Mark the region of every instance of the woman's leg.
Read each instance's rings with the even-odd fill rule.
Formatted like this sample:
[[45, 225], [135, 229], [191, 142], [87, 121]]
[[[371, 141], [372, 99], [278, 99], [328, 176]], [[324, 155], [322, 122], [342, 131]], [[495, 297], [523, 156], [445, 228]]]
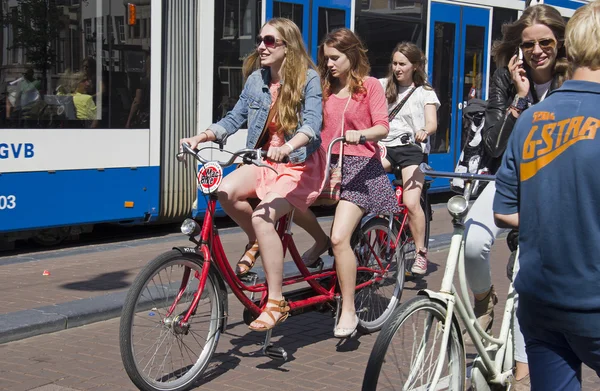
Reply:
[[[283, 299], [282, 289], [283, 269], [283, 249], [281, 240], [274, 227], [275, 223], [278, 219], [291, 211], [292, 207], [290, 203], [280, 195], [275, 193], [268, 193], [256, 209], [252, 215], [252, 225], [256, 234], [260, 247], [269, 250], [261, 252], [262, 262], [266, 276], [268, 288], [268, 299], [281, 300]], [[271, 325], [283, 315], [281, 313], [273, 312], [274, 320], [267, 313], [264, 312], [256, 319]], [[250, 325], [255, 328], [264, 328], [264, 324], [254, 322]], [[268, 308], [273, 305], [267, 305]]]
[[[530, 381], [527, 377], [529, 374], [529, 369], [524, 336], [521, 330], [518, 318], [516, 314], [518, 310], [519, 295], [515, 293], [514, 304], [514, 312], [513, 329], [514, 351], [514, 357], [516, 362], [514, 378], [515, 378], [516, 382], [522, 382], [527, 383]], [[518, 260], [517, 259], [513, 273], [513, 281], [515, 281], [520, 267]], [[519, 389], [515, 390], [519, 391]]]
[[464, 238], [465, 242], [464, 255], [467, 282], [474, 294], [475, 300], [474, 311], [479, 323], [484, 330], [491, 328], [494, 317], [494, 307], [497, 302], [497, 297], [491, 282], [491, 272], [489, 258], [492, 245], [499, 231], [494, 222], [492, 206], [495, 193], [495, 187], [494, 182], [490, 182], [478, 197], [472, 206], [466, 218]]
[[465, 265], [467, 281], [476, 298], [481, 299], [487, 296], [491, 289], [491, 272], [489, 260], [491, 247], [500, 230], [494, 223], [493, 211], [492, 207], [495, 193], [495, 186], [494, 182], [490, 182], [474, 202], [469, 211], [465, 223], [465, 232], [464, 236], [465, 240]]
[[391, 172], [392, 170], [392, 166], [390, 161], [385, 157], [381, 159], [382, 166], [383, 166], [385, 171], [387, 172]]
[[325, 248], [329, 243], [327, 235], [322, 228], [313, 212], [308, 208], [304, 213], [297, 209], [294, 213], [294, 221], [298, 226], [302, 228], [311, 235], [315, 242], [313, 246], [302, 255], [303, 260], [304, 260], [310, 264], [312, 260], [316, 260], [327, 248]]
[[224, 178], [218, 190], [218, 198], [222, 207], [229, 217], [233, 219], [248, 236], [249, 243], [254, 243], [256, 236], [252, 227], [251, 217], [253, 212], [252, 208], [247, 199], [256, 197], [256, 185], [260, 168], [249, 165], [244, 165], [235, 170]]
[[408, 209], [409, 213], [409, 226], [414, 239], [416, 248], [421, 249], [426, 248], [426, 244], [424, 243], [425, 235], [425, 216], [420, 203], [420, 199], [424, 181], [424, 174], [419, 170], [417, 165], [413, 165], [402, 168], [403, 187], [403, 191], [402, 195], [404, 203]]
[[356, 277], [357, 267], [355, 255], [351, 247], [350, 241], [353, 232], [363, 216], [363, 210], [355, 204], [345, 200], [340, 200], [335, 213], [331, 236], [332, 246], [335, 258], [335, 263], [337, 275], [340, 284], [342, 299], [342, 308], [337, 327], [342, 328], [351, 328], [355, 326], [356, 312], [354, 304], [354, 298], [356, 283]]
[[426, 274], [428, 264], [427, 255], [427, 243], [425, 243], [425, 230], [426, 228], [425, 215], [420, 202], [422, 189], [424, 182], [424, 174], [419, 170], [417, 165], [412, 165], [402, 168], [403, 188], [403, 203], [407, 206], [409, 218], [408, 222], [415, 244], [416, 252], [417, 250], [415, 261], [411, 269], [413, 273], [422, 275]]

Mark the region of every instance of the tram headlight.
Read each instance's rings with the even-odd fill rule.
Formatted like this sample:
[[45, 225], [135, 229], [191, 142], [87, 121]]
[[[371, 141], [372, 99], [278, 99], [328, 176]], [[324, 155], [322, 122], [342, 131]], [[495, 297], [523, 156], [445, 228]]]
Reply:
[[447, 208], [450, 214], [455, 218], [459, 218], [463, 217], [466, 213], [468, 209], [468, 203], [465, 197], [461, 195], [456, 195], [451, 197], [447, 204]]
[[192, 236], [196, 236], [200, 231], [200, 227], [198, 223], [194, 220], [189, 218], [184, 220], [181, 226], [181, 232], [186, 235], [192, 237]]

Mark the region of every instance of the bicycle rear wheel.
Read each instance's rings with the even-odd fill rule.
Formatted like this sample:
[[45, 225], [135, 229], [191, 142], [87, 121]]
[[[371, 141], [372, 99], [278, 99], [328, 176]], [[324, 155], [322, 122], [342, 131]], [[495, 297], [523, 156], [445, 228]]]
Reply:
[[459, 337], [459, 331], [453, 322], [445, 352], [440, 351], [446, 314], [446, 308], [440, 303], [425, 296], [418, 296], [408, 301], [395, 310], [390, 320], [378, 336], [369, 358], [363, 382], [362, 391], [404, 390], [430, 390], [430, 385], [436, 369], [439, 355], [444, 354], [445, 358], [440, 378], [435, 390], [463, 391], [465, 383], [465, 356], [463, 347]]
[[[357, 271], [357, 286], [366, 283], [371, 283], [355, 293], [355, 306], [359, 320], [358, 328], [361, 333], [370, 333], [380, 330], [399, 303], [404, 283], [404, 264], [398, 248], [395, 246], [397, 234], [393, 229], [388, 233], [388, 220], [382, 217], [378, 217], [370, 220], [359, 230], [360, 234], [353, 247], [356, 255], [359, 267], [368, 267], [372, 271]], [[389, 258], [386, 254], [388, 243], [391, 244]]]
[[173, 250], [158, 257], [149, 263], [136, 278], [127, 295], [122, 312], [120, 326], [120, 349], [123, 363], [126, 371], [133, 383], [140, 389], [146, 391], [181, 391], [190, 389], [206, 369], [216, 347], [220, 334], [220, 321], [223, 315], [222, 302], [214, 275], [209, 273], [202, 296], [187, 324], [182, 324], [179, 320], [184, 317], [197, 294], [202, 270], [202, 259], [195, 255], [182, 254], [178, 251]]

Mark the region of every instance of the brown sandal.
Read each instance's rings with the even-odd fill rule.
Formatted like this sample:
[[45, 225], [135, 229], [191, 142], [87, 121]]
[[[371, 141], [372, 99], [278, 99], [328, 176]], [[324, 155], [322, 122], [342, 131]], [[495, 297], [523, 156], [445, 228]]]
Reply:
[[[241, 258], [238, 262], [236, 266], [236, 273], [238, 276], [242, 276], [248, 273], [253, 267], [256, 261], [260, 254], [259, 250], [259, 246], [257, 241], [253, 242], [255, 243], [250, 244], [250, 243], [246, 245], [244, 253]], [[243, 258], [247, 257], [250, 261]]]
[[[261, 320], [255, 319], [257, 320], [252, 321], [265, 326], [260, 328], [249, 326], [250, 330], [262, 332], [270, 330], [280, 324], [288, 318], [290, 309], [288, 303], [285, 299], [279, 300], [272, 299], [268, 299], [267, 303], [274, 304], [277, 306], [265, 306], [261, 313], [265, 313], [270, 316], [274, 323], [273, 324], [269, 324]], [[274, 312], [278, 312], [282, 314], [280, 318], [276, 320], [272, 313]]]

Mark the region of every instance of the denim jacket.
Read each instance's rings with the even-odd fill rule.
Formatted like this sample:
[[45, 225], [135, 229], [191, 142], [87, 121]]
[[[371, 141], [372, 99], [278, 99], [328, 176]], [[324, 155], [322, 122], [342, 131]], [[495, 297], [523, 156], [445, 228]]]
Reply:
[[[218, 123], [210, 125], [208, 129], [214, 133], [218, 141], [224, 143], [229, 136], [237, 132], [244, 122], [248, 120], [248, 134], [246, 144], [246, 148], [254, 148], [264, 128], [270, 110], [271, 96], [269, 88], [270, 76], [270, 68], [262, 68], [250, 74], [238, 101], [233, 109], [222, 119]], [[309, 139], [308, 144], [293, 151], [289, 156], [290, 163], [302, 163], [314, 152], [320, 147], [321, 141], [320, 133], [322, 124], [322, 90], [319, 76], [315, 70], [309, 68], [301, 105], [301, 112], [299, 124], [295, 132], [291, 134], [284, 134], [287, 142], [299, 132], [305, 134]]]

